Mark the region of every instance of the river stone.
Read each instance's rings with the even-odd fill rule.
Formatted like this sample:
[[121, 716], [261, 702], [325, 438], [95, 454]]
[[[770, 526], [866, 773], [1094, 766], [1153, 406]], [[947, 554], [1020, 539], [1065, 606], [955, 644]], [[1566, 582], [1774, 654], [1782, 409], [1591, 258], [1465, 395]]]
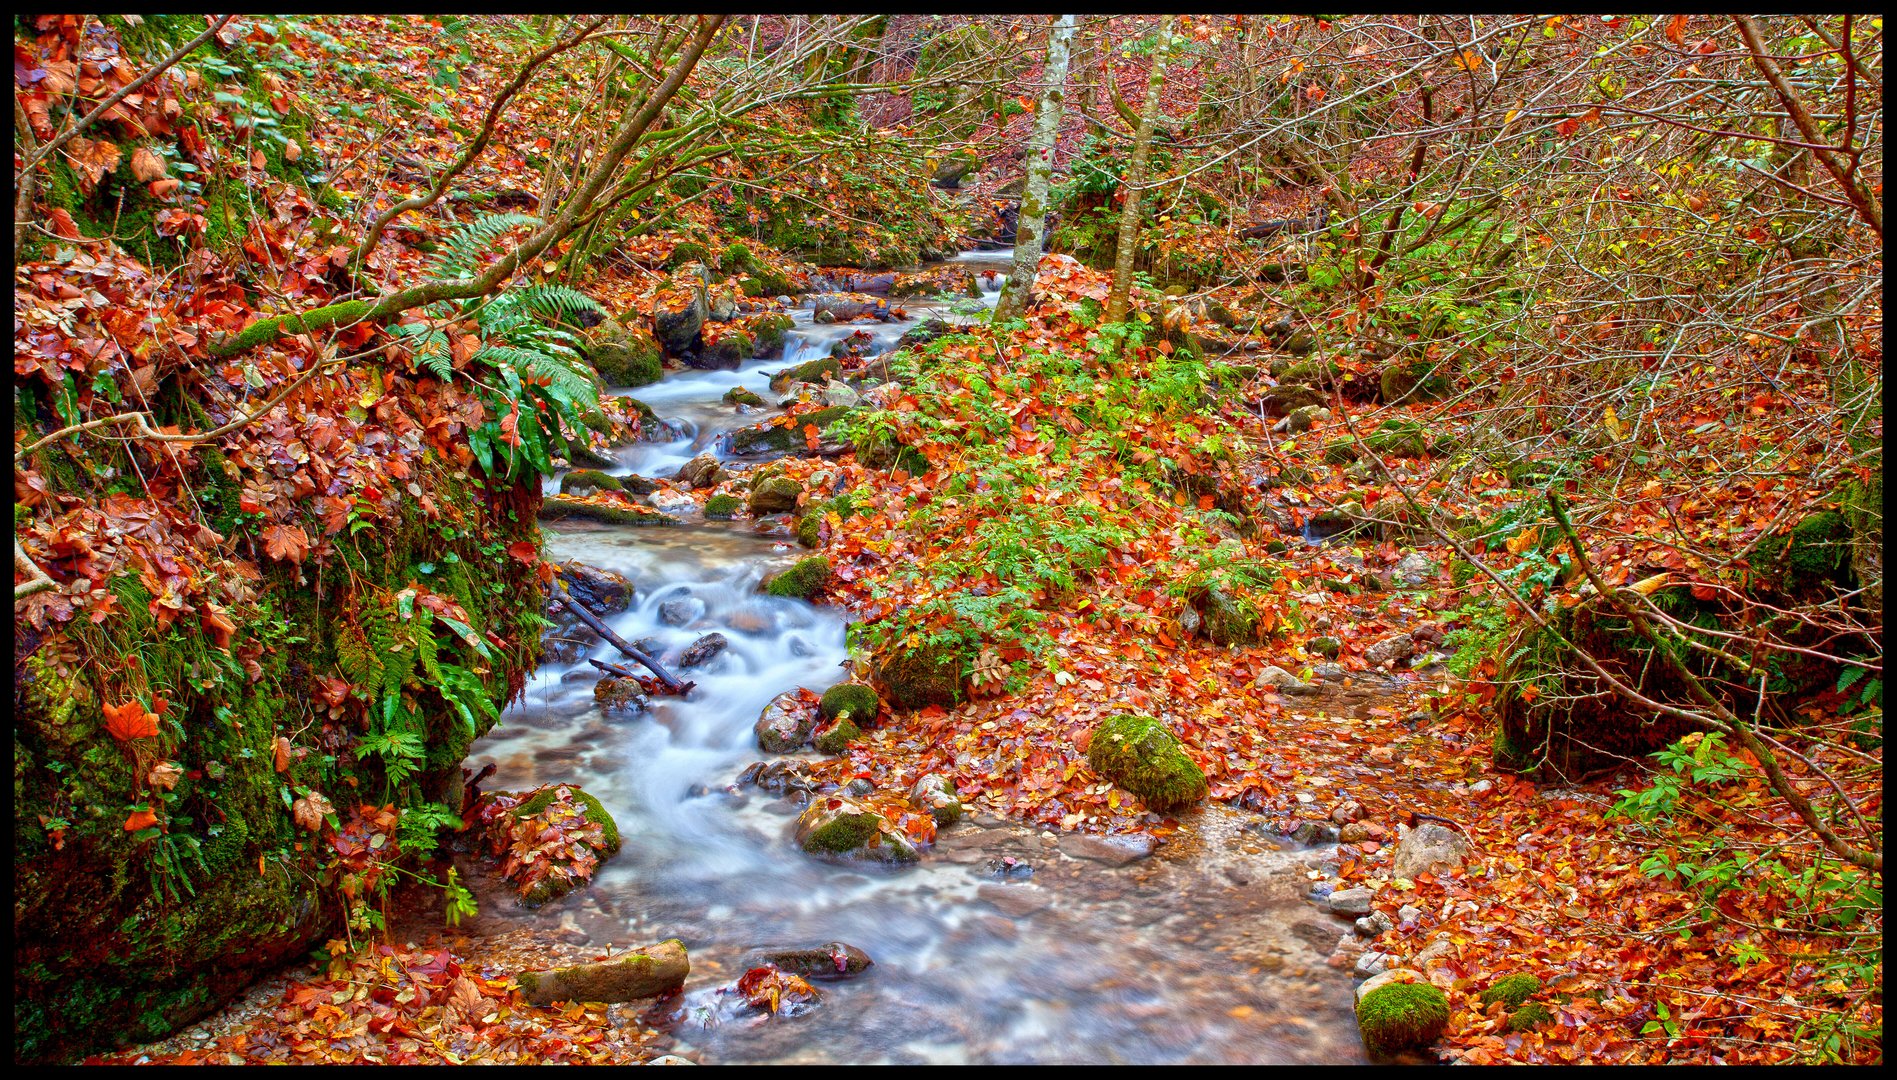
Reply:
[[783, 476], [770, 476], [757, 483], [749, 495], [748, 507], [755, 515], [778, 513], [795, 509], [797, 501], [803, 490], [802, 485], [792, 478]]
[[1367, 938], [1374, 938], [1379, 936], [1383, 933], [1394, 928], [1394, 924], [1387, 914], [1373, 910], [1369, 915], [1356, 919], [1355, 928], [1359, 934]]
[[669, 299], [656, 307], [652, 316], [653, 335], [670, 355], [679, 356], [689, 353], [696, 347], [704, 324], [710, 313], [703, 266], [696, 266], [680, 274], [672, 283], [673, 291]]
[[611, 960], [544, 971], [520, 972], [516, 978], [524, 998], [537, 1006], [562, 1001], [597, 1002], [625, 1002], [672, 993], [681, 987], [689, 974], [690, 966], [686, 950], [679, 940], [672, 939]]
[[768, 762], [757, 762], [746, 768], [736, 780], [739, 785], [752, 784], [770, 793], [800, 792], [814, 790], [819, 784], [804, 771], [804, 763], [793, 759]]
[[794, 691], [777, 695], [763, 710], [754, 728], [761, 749], [774, 753], [790, 753], [802, 748], [809, 740], [817, 724], [818, 714], [814, 707], [805, 704]]
[[1328, 899], [1329, 910], [1334, 914], [1354, 917], [1367, 915], [1371, 910], [1374, 894], [1368, 887], [1354, 887], [1333, 892]]
[[1414, 588], [1422, 586], [1435, 578], [1437, 571], [1435, 564], [1426, 556], [1420, 552], [1412, 552], [1401, 559], [1392, 569], [1392, 576], [1405, 587]]
[[651, 1065], [697, 1065], [698, 1063], [679, 1055], [670, 1054], [649, 1060], [646, 1064]]
[[1282, 668], [1275, 666], [1269, 666], [1255, 679], [1255, 685], [1260, 688], [1274, 688], [1285, 694], [1295, 696], [1305, 696], [1319, 693], [1322, 689], [1319, 685], [1302, 681], [1298, 677]]
[[711, 488], [724, 478], [720, 462], [715, 455], [707, 453], [696, 456], [680, 467], [672, 478], [692, 489]]
[[1459, 833], [1436, 823], [1426, 823], [1412, 830], [1397, 843], [1392, 859], [1392, 875], [1398, 878], [1412, 878], [1424, 872], [1438, 874], [1458, 867], [1471, 853], [1471, 844]]
[[913, 843], [872, 808], [839, 796], [815, 798], [797, 820], [794, 832], [796, 842], [801, 849], [810, 853], [845, 857], [856, 860], [898, 864], [914, 863], [921, 857]]
[[791, 946], [760, 946], [747, 951], [739, 962], [741, 971], [768, 965], [785, 972], [809, 979], [845, 979], [859, 974], [873, 965], [873, 960], [859, 948], [842, 942], [831, 942], [821, 945], [801, 947]]
[[951, 781], [938, 774], [928, 774], [919, 779], [909, 792], [909, 801], [914, 808], [929, 812], [938, 826], [947, 826], [960, 820], [963, 815], [963, 806]]
[[853, 407], [861, 403], [861, 396], [854, 390], [848, 386], [840, 383], [834, 383], [822, 389], [819, 397], [822, 403], [827, 406]]
[[1356, 988], [1356, 998], [1359, 1002], [1367, 995], [1377, 989], [1393, 983], [1407, 983], [1424, 981], [1419, 972], [1405, 968], [1390, 967], [1385, 970], [1370, 977]]
[[695, 597], [684, 597], [662, 602], [659, 606], [658, 613], [660, 621], [668, 625], [679, 627], [687, 626], [703, 615], [705, 611], [705, 603]]
[[1374, 668], [1399, 663], [1408, 659], [1413, 655], [1415, 650], [1414, 641], [1408, 633], [1399, 633], [1380, 640], [1366, 648], [1363, 655], [1366, 662]]
[[1051, 893], [1037, 886], [1026, 884], [981, 884], [976, 891], [976, 898], [993, 906], [1003, 914], [1011, 918], [1019, 918], [1043, 910], [1052, 905], [1053, 897]]
[[568, 561], [560, 565], [559, 575], [572, 597], [595, 613], [604, 615], [622, 612], [629, 608], [635, 595], [633, 583], [621, 574], [575, 561]]
[[1354, 974], [1363, 978], [1379, 975], [1388, 970], [1397, 958], [1388, 953], [1372, 950], [1365, 952], [1358, 957], [1354, 966]]
[[607, 676], [602, 678], [594, 685], [595, 704], [604, 712], [644, 710], [648, 704], [648, 698], [640, 684], [633, 678]]
[[681, 668], [691, 668], [707, 663], [728, 647], [729, 641], [724, 635], [714, 632], [705, 635], [694, 641], [681, 655], [677, 665]]
[[1150, 834], [1138, 833], [1105, 835], [1081, 833], [1062, 834], [1058, 842], [1059, 850], [1068, 857], [1092, 861], [1115, 867], [1123, 866], [1149, 856], [1154, 848], [1154, 839]]
[[1302, 845], [1314, 845], [1333, 842], [1337, 839], [1337, 831], [1334, 826], [1324, 822], [1302, 821], [1290, 834], [1293, 841]]

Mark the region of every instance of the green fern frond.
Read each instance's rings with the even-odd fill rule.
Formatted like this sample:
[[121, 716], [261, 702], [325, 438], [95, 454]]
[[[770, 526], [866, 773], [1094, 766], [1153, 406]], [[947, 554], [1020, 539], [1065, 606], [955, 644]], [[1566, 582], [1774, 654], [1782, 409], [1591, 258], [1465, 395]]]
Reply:
[[476, 266], [481, 258], [498, 238], [514, 228], [541, 224], [541, 220], [533, 215], [504, 213], [482, 216], [454, 231], [442, 242], [441, 249], [430, 269], [431, 276], [438, 278], [462, 278], [474, 276]]

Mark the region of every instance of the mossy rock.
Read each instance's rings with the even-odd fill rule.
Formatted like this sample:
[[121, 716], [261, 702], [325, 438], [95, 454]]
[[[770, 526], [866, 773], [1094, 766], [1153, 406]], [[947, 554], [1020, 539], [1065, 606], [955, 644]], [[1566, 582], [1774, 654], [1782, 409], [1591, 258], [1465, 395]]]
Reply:
[[1845, 516], [1837, 511], [1826, 510], [1805, 516], [1786, 532], [1766, 536], [1755, 545], [1749, 562], [1758, 572], [1760, 584], [1773, 591], [1790, 595], [1809, 595], [1826, 587], [1837, 587], [1849, 584], [1852, 530]]
[[616, 320], [609, 319], [595, 328], [582, 348], [583, 355], [606, 386], [637, 387], [657, 382], [663, 375], [660, 344], [642, 328], [630, 328]]
[[582, 519], [617, 525], [645, 525], [660, 526], [677, 524], [676, 520], [659, 511], [634, 507], [582, 502], [576, 499], [562, 496], [550, 496], [544, 500], [538, 515], [542, 521], [557, 521], [569, 519]]
[[722, 272], [728, 275], [748, 272], [756, 265], [754, 257], [747, 246], [738, 242], [733, 242], [720, 255], [719, 267]]
[[564, 787], [570, 792], [573, 800], [581, 805], [588, 820], [601, 827], [604, 843], [602, 858], [617, 853], [621, 846], [621, 837], [616, 822], [596, 797], [576, 786], [569, 784], [552, 784], [541, 788], [524, 799], [512, 812], [517, 819], [530, 817], [546, 809], [556, 799], [559, 788]]
[[742, 501], [733, 495], [725, 494], [711, 496], [706, 502], [704, 508], [705, 516], [712, 520], [732, 520], [743, 505]]
[[1517, 973], [1501, 977], [1478, 996], [1479, 1003], [1486, 1007], [1498, 1001], [1503, 1002], [1511, 1009], [1521, 1005], [1541, 989], [1541, 981], [1533, 974]]
[[1253, 644], [1259, 640], [1259, 617], [1256, 607], [1248, 600], [1221, 586], [1213, 586], [1196, 593], [1191, 599], [1192, 606], [1202, 617], [1201, 624], [1206, 637], [1214, 643], [1227, 646]]
[[795, 282], [787, 276], [759, 266], [739, 281], [739, 289], [748, 297], [780, 296], [798, 292]]
[[1382, 403], [1389, 405], [1433, 401], [1447, 396], [1453, 390], [1448, 363], [1437, 363], [1421, 359], [1391, 362], [1378, 377]]
[[862, 731], [852, 719], [845, 717], [840, 719], [819, 734], [815, 741], [816, 748], [822, 753], [834, 755], [843, 753], [849, 745], [862, 737]]
[[763, 425], [739, 429], [731, 434], [731, 452], [740, 456], [774, 452], [793, 452], [807, 449], [803, 430], [807, 426], [816, 426], [821, 433], [853, 411], [848, 406], [837, 406], [819, 410], [796, 418], [792, 426]]
[[731, 329], [719, 335], [715, 341], [707, 342], [699, 351], [691, 366], [708, 369], [725, 370], [734, 369], [753, 356], [756, 350], [755, 342], [749, 334], [740, 329]]
[[1205, 798], [1209, 787], [1204, 771], [1186, 755], [1180, 740], [1154, 718], [1135, 714], [1120, 714], [1101, 723], [1093, 733], [1088, 749], [1088, 761], [1095, 771], [1121, 787], [1136, 794], [1153, 809], [1164, 811], [1189, 805]]
[[780, 313], [773, 313], [758, 316], [745, 322], [744, 327], [754, 340], [753, 356], [760, 359], [778, 356], [784, 351], [789, 331], [796, 325], [790, 315]]
[[585, 495], [599, 490], [622, 491], [624, 486], [619, 479], [601, 471], [590, 469], [574, 469], [561, 477], [560, 489], [562, 494]]
[[1382, 455], [1417, 458], [1428, 456], [1431, 450], [1431, 443], [1421, 423], [1415, 421], [1399, 420], [1386, 420], [1374, 431], [1364, 436], [1363, 442], [1371, 450]]
[[779, 372], [772, 377], [769, 386], [775, 393], [783, 393], [796, 383], [823, 383], [841, 377], [841, 368], [838, 360], [833, 357], [822, 357], [792, 367]]
[[972, 649], [964, 645], [937, 642], [897, 650], [880, 660], [876, 667], [876, 677], [883, 687], [885, 698], [897, 709], [918, 709], [932, 704], [951, 709], [963, 700], [966, 670], [972, 658]]
[[871, 686], [855, 683], [842, 683], [829, 688], [822, 697], [819, 708], [820, 716], [827, 721], [846, 713], [858, 723], [867, 726], [874, 720], [880, 708], [879, 696]]
[[663, 264], [665, 269], [673, 270], [694, 262], [701, 263], [708, 262], [708, 254], [704, 244], [688, 241], [676, 245]]
[[795, 535], [800, 545], [809, 548], [817, 548], [821, 542], [822, 515], [815, 512], [806, 512], [797, 522]]
[[796, 480], [786, 476], [771, 475], [755, 481], [747, 503], [754, 514], [780, 513], [794, 509], [803, 491], [803, 485]]
[[771, 595], [806, 600], [818, 593], [828, 582], [831, 572], [829, 561], [822, 556], [814, 555], [801, 560], [790, 568], [770, 579], [763, 588], [765, 592]]
[[1370, 991], [1357, 1005], [1356, 1014], [1366, 1049], [1375, 1057], [1387, 1057], [1402, 1051], [1426, 1047], [1440, 1037], [1447, 1024], [1449, 1013], [1448, 1000], [1443, 991], [1426, 983], [1392, 983]]
[[737, 386], [726, 392], [722, 399], [725, 403], [737, 406], [746, 406], [756, 408], [764, 407], [767, 403], [759, 395], [741, 386]]

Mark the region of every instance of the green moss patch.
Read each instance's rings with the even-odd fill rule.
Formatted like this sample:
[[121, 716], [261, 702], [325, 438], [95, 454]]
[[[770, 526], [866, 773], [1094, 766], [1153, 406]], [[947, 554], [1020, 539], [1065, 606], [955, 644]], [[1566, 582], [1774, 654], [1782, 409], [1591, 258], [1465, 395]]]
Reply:
[[1532, 974], [1518, 973], [1500, 978], [1479, 996], [1479, 1002], [1485, 1006], [1501, 1001], [1511, 1008], [1517, 1007], [1541, 989], [1541, 981]]
[[1374, 1056], [1384, 1057], [1406, 1050], [1425, 1047], [1439, 1038], [1447, 1023], [1449, 1013], [1447, 997], [1440, 989], [1425, 983], [1394, 983], [1374, 989], [1357, 1004], [1356, 1013], [1366, 1049]]
[[661, 526], [678, 524], [674, 519], [659, 511], [633, 507], [584, 502], [571, 498], [555, 496], [544, 499], [538, 518], [544, 521], [557, 521], [569, 519], [582, 519], [620, 525], [648, 525]]
[[916, 709], [935, 704], [950, 709], [960, 703], [964, 696], [965, 677], [971, 651], [958, 645], [933, 643], [895, 652], [880, 662], [877, 675], [892, 706], [903, 709]]
[[1188, 805], [1205, 798], [1209, 787], [1203, 770], [1186, 755], [1178, 738], [1152, 717], [1121, 713], [1096, 727], [1088, 747], [1088, 762], [1098, 773], [1138, 796], [1154, 809], [1165, 810]]
[[775, 596], [808, 599], [822, 589], [829, 579], [831, 570], [828, 560], [821, 556], [810, 556], [800, 561], [787, 570], [775, 576], [766, 583], [764, 591]]
[[562, 476], [560, 486], [562, 494], [585, 494], [595, 490], [622, 491], [624, 486], [619, 479], [601, 471], [590, 469], [575, 469]]
[[528, 818], [543, 811], [554, 801], [560, 788], [565, 787], [576, 802], [580, 803], [588, 820], [600, 826], [605, 844], [602, 856], [616, 853], [621, 848], [621, 837], [615, 821], [596, 797], [573, 785], [552, 784], [542, 788], [528, 796], [513, 811], [515, 818]]
[[879, 697], [874, 689], [865, 685], [853, 683], [843, 683], [832, 687], [823, 694], [819, 708], [820, 714], [826, 721], [847, 713], [852, 719], [862, 724], [869, 724], [876, 716], [880, 707]]
[[731, 520], [743, 506], [742, 501], [735, 496], [727, 494], [719, 494], [711, 497], [706, 501], [704, 509], [706, 517], [713, 520]]
[[843, 717], [819, 734], [815, 741], [816, 748], [822, 753], [835, 755], [843, 753], [849, 745], [862, 737], [862, 731], [850, 717]]

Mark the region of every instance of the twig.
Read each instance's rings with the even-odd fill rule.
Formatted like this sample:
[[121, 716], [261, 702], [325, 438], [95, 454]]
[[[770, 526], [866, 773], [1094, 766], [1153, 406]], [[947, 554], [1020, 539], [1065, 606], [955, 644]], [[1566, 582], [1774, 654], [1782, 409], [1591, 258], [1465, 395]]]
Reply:
[[691, 690], [696, 683], [682, 682], [672, 675], [656, 660], [634, 646], [604, 624], [598, 617], [570, 595], [564, 583], [555, 579], [555, 589], [559, 597], [578, 618], [619, 650], [622, 654], [646, 667], [655, 674], [670, 693], [683, 694]]

